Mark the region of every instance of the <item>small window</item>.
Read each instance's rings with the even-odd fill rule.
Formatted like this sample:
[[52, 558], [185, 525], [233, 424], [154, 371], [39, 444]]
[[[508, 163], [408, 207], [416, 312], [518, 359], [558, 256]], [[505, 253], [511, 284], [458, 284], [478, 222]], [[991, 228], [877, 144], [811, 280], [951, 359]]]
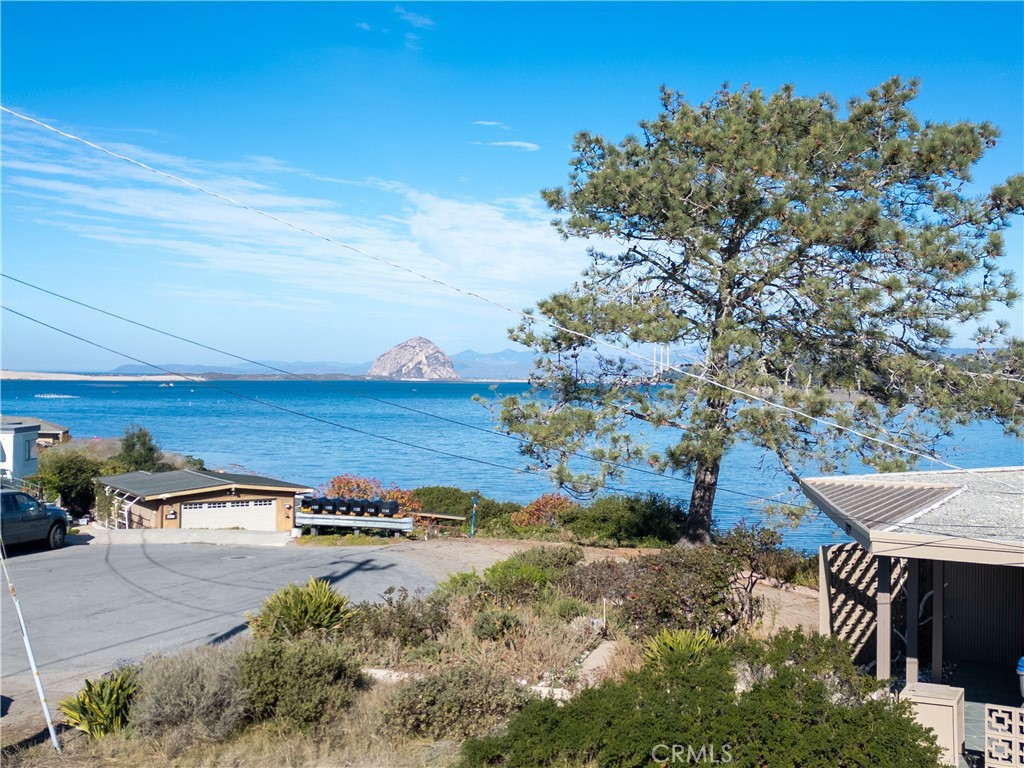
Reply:
[[260, 499], [253, 502], [254, 506], [270, 506], [274, 504], [274, 500], [270, 499]]
[[32, 441], [25, 441], [24, 446], [25, 450], [24, 454], [25, 461], [29, 461], [33, 458], [32, 453]]

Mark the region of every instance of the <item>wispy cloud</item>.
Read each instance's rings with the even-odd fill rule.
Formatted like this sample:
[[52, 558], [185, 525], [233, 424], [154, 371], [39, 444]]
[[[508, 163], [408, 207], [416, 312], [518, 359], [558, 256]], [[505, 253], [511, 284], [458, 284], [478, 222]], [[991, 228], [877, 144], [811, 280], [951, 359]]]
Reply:
[[425, 16], [407, 10], [400, 5], [395, 7], [394, 11], [402, 20], [415, 27], [425, 29], [435, 28], [436, 24], [433, 20]]
[[[388, 180], [333, 180], [343, 185], [373, 187], [385, 201], [385, 208], [352, 213], [352, 203], [295, 193], [290, 188], [317, 176], [269, 156], [222, 163], [209, 163], [120, 144], [118, 151], [244, 202], [322, 236], [310, 235], [28, 126], [5, 120], [3, 137], [5, 217], [47, 231], [64, 232], [83, 242], [104, 243], [103, 249], [88, 248], [99, 272], [120, 272], [137, 287], [137, 295], [173, 291], [177, 311], [203, 313], [212, 293], [198, 294], [193, 302], [170, 284], [231, 285], [232, 297], [220, 303], [238, 304], [240, 294], [259, 298], [267, 312], [279, 312], [282, 328], [298, 321], [281, 307], [301, 306], [304, 313], [315, 313], [345, 297], [345, 313], [377, 310], [383, 297], [425, 323], [443, 315], [453, 329], [459, 327], [458, 312], [470, 318], [495, 309], [438, 283], [443, 282], [491, 297], [507, 306], [521, 308], [571, 283], [587, 260], [582, 246], [562, 241], [549, 224], [550, 212], [534, 197], [479, 201], [449, 199]], [[38, 253], [5, 247], [5, 265], [14, 273], [38, 273]], [[498, 146], [534, 150], [538, 146], [524, 142], [498, 142]], [[499, 336], [516, 318], [493, 319]], [[147, 280], [149, 270], [160, 270], [171, 278], [164, 281]]]
[[472, 125], [482, 126], [489, 127], [495, 127], [500, 128], [504, 130], [509, 130], [509, 126], [504, 123], [499, 121], [481, 120], [472, 121]]
[[508, 148], [522, 150], [531, 152], [540, 150], [540, 145], [531, 142], [517, 141], [499, 141], [497, 142], [490, 142], [489, 146], [503, 147]]
[[371, 31], [372, 29], [371, 25], [366, 22], [357, 22], [354, 26], [358, 29], [365, 31]]

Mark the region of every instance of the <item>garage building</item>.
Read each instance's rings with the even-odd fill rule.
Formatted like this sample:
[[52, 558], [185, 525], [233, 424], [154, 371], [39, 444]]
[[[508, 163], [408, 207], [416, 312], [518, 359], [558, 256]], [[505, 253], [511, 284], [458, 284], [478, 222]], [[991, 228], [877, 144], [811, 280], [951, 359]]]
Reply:
[[128, 527], [199, 529], [237, 528], [246, 530], [283, 531], [292, 529], [295, 496], [312, 493], [312, 488], [261, 476], [186, 469], [156, 473], [141, 471], [98, 478], [99, 482], [113, 499], [119, 526]]

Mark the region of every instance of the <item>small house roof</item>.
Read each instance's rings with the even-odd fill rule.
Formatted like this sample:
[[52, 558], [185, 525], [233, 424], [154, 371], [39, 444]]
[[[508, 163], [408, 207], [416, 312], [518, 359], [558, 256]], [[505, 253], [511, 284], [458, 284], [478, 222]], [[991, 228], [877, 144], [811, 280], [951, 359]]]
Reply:
[[999, 467], [986, 469], [899, 473], [806, 479], [800, 482], [805, 495], [840, 527], [869, 551], [896, 556], [1004, 564], [1024, 567], [1024, 467]]
[[13, 415], [3, 415], [0, 419], [5, 424], [12, 423], [19, 423], [28, 426], [38, 426], [41, 434], [61, 434], [70, 432], [68, 428], [39, 418]]
[[141, 499], [160, 498], [220, 488], [237, 488], [259, 490], [304, 492], [312, 490], [305, 486], [257, 475], [183, 469], [164, 472], [139, 471], [97, 478], [106, 487], [125, 492]]

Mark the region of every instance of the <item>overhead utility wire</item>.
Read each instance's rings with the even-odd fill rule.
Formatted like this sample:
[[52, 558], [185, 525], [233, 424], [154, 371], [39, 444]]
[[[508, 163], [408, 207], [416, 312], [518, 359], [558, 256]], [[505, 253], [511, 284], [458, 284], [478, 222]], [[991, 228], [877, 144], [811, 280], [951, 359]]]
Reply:
[[[2, 277], [43, 293], [107, 316], [180, 341], [297, 379], [321, 384], [336, 389], [331, 382], [292, 372], [227, 351], [138, 321], [83, 302], [1, 272]], [[526, 445], [526, 440], [513, 435], [470, 424], [392, 401], [359, 393], [358, 397], [463, 427], [513, 440]], [[685, 478], [674, 475], [661, 473], [638, 466], [608, 461], [608, 465], [624, 470], [682, 482], [688, 482]], [[772, 499], [719, 486], [718, 491], [775, 504]], [[573, 456], [597, 462], [604, 461], [587, 454], [574, 452]], [[814, 506], [802, 505], [801, 509], [814, 510]], [[175, 375], [183, 375], [176, 372], [169, 372]], [[609, 486], [613, 490], [620, 490]]]
[[[355, 428], [327, 419], [293, 409], [218, 386], [206, 380], [192, 377], [182, 373], [173, 371], [83, 337], [17, 311], [7, 306], [2, 306], [4, 310], [29, 321], [74, 339], [141, 364], [219, 392], [296, 416], [407, 447], [514, 472], [539, 475], [544, 474], [536, 469], [512, 467], [472, 457], [464, 456], [420, 445]], [[924, 533], [934, 533], [931, 529], [905, 522], [901, 527], [920, 531]], [[977, 524], [965, 527], [992, 529], [1001, 529], [1001, 526]], [[771, 499], [735, 491], [730, 491], [762, 501], [771, 501]], [[977, 537], [961, 536], [965, 538], [985, 542], [990, 539]], [[610, 490], [627, 493], [625, 489], [607, 486]], [[799, 508], [815, 511], [817, 507], [802, 505]], [[869, 518], [861, 522], [879, 522], [883, 520]], [[731, 511], [748, 511], [732, 508]]]
[[299, 417], [308, 419], [366, 436], [375, 438], [414, 449], [423, 450], [450, 458], [466, 460], [483, 465], [518, 472], [531, 472], [531, 470], [504, 465], [474, 457], [468, 457], [434, 448], [422, 446], [399, 439], [381, 435], [293, 409], [288, 407], [218, 386], [209, 381], [170, 370], [99, 343], [20, 312], [4, 305], [4, 310], [39, 325], [74, 339], [141, 364], [205, 387]]
[[[453, 453], [421, 445], [356, 428], [328, 419], [323, 418], [219, 386], [209, 381], [171, 370], [104, 345], [20, 312], [5, 305], [4, 310], [29, 321], [74, 339], [124, 358], [221, 393], [297, 416], [341, 429], [417, 450], [425, 451], [450, 458], [462, 460], [498, 469], [503, 469], [519, 474], [529, 474], [544, 476], [543, 472], [537, 469], [513, 467], [477, 458]], [[610, 490], [628, 494], [626, 489], [613, 486], [607, 486]]]
[[[523, 311], [514, 309], [494, 299], [449, 283], [405, 266], [371, 254], [363, 250], [240, 201], [101, 146], [95, 143], [0, 105], [0, 110], [22, 120], [36, 125], [63, 137], [82, 144], [102, 153], [211, 196], [293, 229], [362, 255], [372, 260], [456, 292], [491, 304], [530, 322], [538, 321], [554, 329], [651, 364], [655, 361], [635, 351], [560, 325], [548, 318], [535, 316]], [[968, 472], [972, 471], [950, 463], [936, 456], [888, 441], [798, 410], [672, 365], [666, 365], [666, 369], [731, 393], [743, 399], [753, 401], [809, 420], [826, 427], [839, 430], [871, 442], [931, 461], [948, 468]]]
[[[411, 448], [514, 472], [541, 475], [540, 471], [528, 468], [523, 469], [427, 447], [356, 428], [221, 387], [206, 380], [192, 377], [182, 373], [173, 371], [83, 337], [15, 310], [7, 306], [3, 306], [4, 310], [29, 321], [84, 343], [155, 369], [227, 395], [268, 407], [293, 415], [359, 434]], [[900, 526], [926, 533], [933, 533], [930, 529], [908, 523]], [[735, 493], [748, 496], [761, 501], [772, 501], [764, 497], [733, 491]], [[972, 525], [971, 528], [1000, 529], [995, 525]], [[989, 540], [983, 537], [960, 537], [985, 542]], [[608, 486], [611, 490], [626, 493], [625, 489]], [[800, 506], [805, 509], [814, 510], [818, 508], [810, 506]], [[735, 512], [742, 512], [747, 510], [731, 508]], [[878, 522], [878, 520], [867, 519], [862, 522]]]

